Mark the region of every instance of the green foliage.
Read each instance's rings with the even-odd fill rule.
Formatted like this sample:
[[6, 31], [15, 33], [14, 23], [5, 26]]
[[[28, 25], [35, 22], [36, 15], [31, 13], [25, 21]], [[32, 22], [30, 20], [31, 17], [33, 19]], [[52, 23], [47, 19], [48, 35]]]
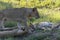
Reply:
[[[60, 0], [27, 0], [29, 1], [25, 0], [0, 0], [0, 2], [7, 3], [7, 4], [3, 5], [6, 6], [5, 5], [9, 6], [11, 5], [6, 5], [9, 4], [11, 4], [13, 8], [17, 8], [24, 7], [35, 7], [33, 6], [40, 7], [45, 7], [50, 8], [59, 7], [60, 5], [60, 1], [59, 3]], [[4, 7], [3, 7], [3, 8], [4, 8]]]
[[39, 9], [38, 7], [38, 13], [39, 11], [40, 18], [35, 20], [33, 23], [38, 23], [42, 21], [48, 21], [56, 23], [56, 22], [60, 22], [60, 12], [59, 8], [54, 8], [50, 9], [46, 8]]
[[4, 26], [7, 27], [13, 27], [17, 25], [17, 22], [9, 21], [7, 22], [5, 22]]
[[12, 8], [12, 5], [9, 3], [7, 3], [0, 1], [0, 10], [10, 8]]
[[60, 40], [60, 35], [57, 35], [57, 40]]
[[29, 40], [42, 40], [46, 37], [44, 36], [40, 36], [36, 37], [37, 36], [33, 37]]
[[12, 40], [14, 39], [10, 37], [6, 39], [4, 40]]

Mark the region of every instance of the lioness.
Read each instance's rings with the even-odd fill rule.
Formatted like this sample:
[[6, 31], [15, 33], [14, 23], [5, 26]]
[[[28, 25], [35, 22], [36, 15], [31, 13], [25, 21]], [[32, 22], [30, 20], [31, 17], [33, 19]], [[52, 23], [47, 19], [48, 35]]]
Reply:
[[0, 11], [0, 24], [1, 22], [3, 27], [4, 20], [5, 21], [9, 20], [12, 21], [16, 21], [20, 23], [23, 22], [23, 23], [27, 28], [27, 23], [28, 19], [31, 19], [32, 17], [39, 18], [40, 17], [38, 13], [37, 8], [9, 8], [11, 9], [7, 9]]

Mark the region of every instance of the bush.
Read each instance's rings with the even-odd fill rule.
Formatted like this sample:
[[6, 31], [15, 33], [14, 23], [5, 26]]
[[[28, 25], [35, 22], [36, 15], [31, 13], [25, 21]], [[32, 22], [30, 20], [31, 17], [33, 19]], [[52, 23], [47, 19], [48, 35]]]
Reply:
[[9, 21], [7, 22], [5, 22], [4, 26], [7, 27], [13, 27], [17, 25], [17, 22]]
[[24, 39], [25, 40], [43, 40], [48, 37], [49, 37], [49, 34], [42, 33], [39, 33], [31, 35], [29, 37]]

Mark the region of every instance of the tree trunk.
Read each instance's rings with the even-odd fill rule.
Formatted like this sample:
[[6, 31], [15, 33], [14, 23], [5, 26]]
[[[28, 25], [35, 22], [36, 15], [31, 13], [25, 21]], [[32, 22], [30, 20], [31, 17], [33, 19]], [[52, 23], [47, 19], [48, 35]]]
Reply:
[[5, 37], [16, 36], [23, 35], [27, 33], [26, 31], [18, 30], [19, 29], [15, 29], [11, 31], [0, 31], [0, 37]]

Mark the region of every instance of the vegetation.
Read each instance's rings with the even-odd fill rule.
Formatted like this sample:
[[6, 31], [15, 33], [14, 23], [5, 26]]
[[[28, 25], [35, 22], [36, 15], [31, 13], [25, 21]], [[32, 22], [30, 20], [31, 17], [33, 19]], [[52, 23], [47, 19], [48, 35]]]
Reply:
[[[60, 40], [60, 36], [59, 33], [60, 35], [60, 30], [55, 31], [54, 34], [56, 35], [52, 35], [51, 32], [53, 31], [43, 31], [42, 33], [42, 30], [40, 31], [27, 36], [22, 36], [22, 39], [19, 37], [8, 37], [4, 39], [7, 40], [16, 40], [14, 39], [20, 40], [21, 39], [22, 40], [52, 40], [53, 39], [54, 40], [56, 37], [56, 40]], [[20, 39], [19, 39], [19, 38], [20, 38]]]
[[[55, 23], [60, 22], [60, 0], [27, 0], [29, 1], [23, 0], [0, 0], [0, 10], [11, 8], [18, 8], [25, 7], [30, 8], [37, 7], [38, 13], [39, 11], [40, 18], [38, 19], [33, 18], [30, 22], [29, 20], [28, 23], [32, 22], [33, 24], [38, 23], [42, 21], [47, 21], [54, 22]], [[32, 35], [31, 35], [23, 40], [51, 40], [52, 35], [51, 37], [49, 33], [47, 36], [47, 34], [45, 35], [46, 32], [43, 32], [41, 31], [40, 35], [39, 33], [38, 36]], [[7, 26], [10, 27], [16, 26], [16, 23], [14, 22], [6, 22], [4, 26], [7, 27]], [[57, 32], [56, 30], [56, 35], [55, 35], [57, 40], [60, 40], [60, 33], [59, 35], [60, 31], [59, 29]], [[10, 40], [8, 39], [12, 40], [14, 38], [9, 38], [5, 40]], [[47, 32], [47, 33], [51, 32], [49, 31]], [[38, 32], [39, 32], [39, 31], [38, 30]]]
[[8, 22], [5, 22], [4, 26], [7, 27], [12, 27], [17, 26], [17, 22], [10, 21], [6, 21]]

